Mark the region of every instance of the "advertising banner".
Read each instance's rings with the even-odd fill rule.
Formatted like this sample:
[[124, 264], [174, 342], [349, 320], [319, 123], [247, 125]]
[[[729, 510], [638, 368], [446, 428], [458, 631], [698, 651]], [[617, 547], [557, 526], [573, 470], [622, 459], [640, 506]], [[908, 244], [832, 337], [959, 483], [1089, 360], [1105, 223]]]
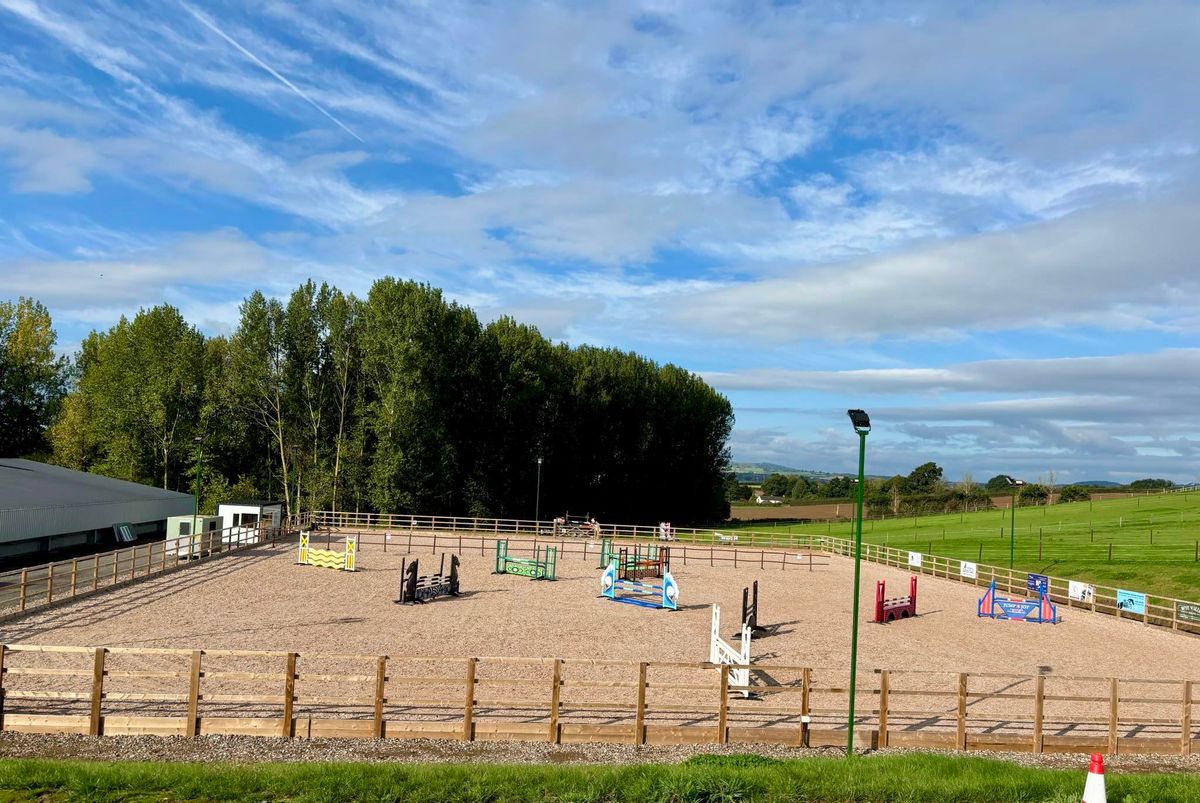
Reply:
[[1192, 603], [1182, 602], [1176, 602], [1177, 620], [1195, 623], [1200, 623], [1200, 605]]
[[977, 579], [977, 566], [975, 563], [964, 561], [960, 561], [960, 575], [962, 578], [973, 579]]
[[1094, 599], [1095, 590], [1093, 585], [1084, 583], [1079, 581], [1069, 581], [1068, 593], [1069, 599], [1087, 603], [1091, 603]]
[[1027, 588], [1031, 591], [1040, 594], [1049, 592], [1049, 578], [1045, 575], [1033, 573], [1029, 573], [1027, 577]]
[[909, 551], [908, 556], [908, 565], [912, 567], [921, 568], [923, 561], [922, 553]]
[[1145, 614], [1146, 610], [1146, 595], [1142, 593], [1118, 589], [1116, 593], [1116, 598], [1117, 608], [1122, 612], [1140, 615]]
[[1016, 619], [1027, 619], [1031, 618], [1039, 611], [1040, 603], [1036, 601], [1013, 600], [999, 599], [995, 602], [1001, 609], [1004, 615], [1003, 618]]

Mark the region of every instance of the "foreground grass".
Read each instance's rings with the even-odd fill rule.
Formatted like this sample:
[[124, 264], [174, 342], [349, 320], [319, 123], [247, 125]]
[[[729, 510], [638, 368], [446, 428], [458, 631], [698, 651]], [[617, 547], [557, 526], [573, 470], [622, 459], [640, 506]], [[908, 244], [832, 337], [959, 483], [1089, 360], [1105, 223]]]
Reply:
[[[850, 801], [966, 803], [1072, 803], [1079, 800], [1085, 773], [1031, 768], [980, 758], [915, 754], [844, 759], [816, 758], [782, 761], [752, 756], [700, 756], [680, 765], [601, 766], [307, 764], [222, 766], [207, 765], [19, 760], [0, 763], [0, 801], [115, 800], [129, 801], [272, 800], [303, 801], [567, 801], [641, 802], [800, 801], [835, 803]], [[1200, 775], [1109, 775], [1108, 799], [1114, 803], [1200, 803]]]
[[[1200, 562], [1196, 561], [1200, 536], [1200, 492], [1166, 494], [1035, 507], [1017, 508], [1014, 568], [1191, 600], [1200, 599]], [[987, 511], [865, 521], [864, 541], [1004, 567], [1009, 564], [1010, 510], [994, 509]], [[782, 525], [776, 527], [760, 523], [730, 526], [723, 529], [752, 529], [781, 535], [787, 533], [852, 537], [851, 523]]]

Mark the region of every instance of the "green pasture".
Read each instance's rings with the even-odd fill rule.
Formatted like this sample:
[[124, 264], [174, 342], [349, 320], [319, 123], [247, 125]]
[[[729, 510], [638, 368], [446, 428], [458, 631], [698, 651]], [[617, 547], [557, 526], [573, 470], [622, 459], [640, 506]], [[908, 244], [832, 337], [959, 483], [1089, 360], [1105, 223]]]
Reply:
[[[1200, 492], [1180, 492], [1016, 509], [1014, 568], [1191, 600], [1200, 599]], [[864, 521], [864, 541], [1004, 567], [1009, 564], [1010, 510], [1006, 508], [976, 512]], [[790, 533], [853, 537], [851, 522], [772, 525], [760, 522], [751, 524], [732, 524], [722, 530], [749, 529], [781, 534]]]
[[[313, 801], [396, 801], [496, 803], [503, 801], [566, 801], [606, 803], [708, 803], [764, 801], [939, 803], [1078, 803], [1085, 779], [1086, 760], [1075, 770], [1049, 770], [966, 756], [910, 754], [860, 757], [853, 759], [816, 757], [782, 761], [751, 755], [699, 756], [677, 765], [649, 764], [635, 765], [343, 764], [237, 764], [96, 763], [38, 760], [0, 761], [0, 801]], [[1200, 777], [1183, 774], [1108, 774], [1108, 799], [1117, 803], [1200, 803]]]

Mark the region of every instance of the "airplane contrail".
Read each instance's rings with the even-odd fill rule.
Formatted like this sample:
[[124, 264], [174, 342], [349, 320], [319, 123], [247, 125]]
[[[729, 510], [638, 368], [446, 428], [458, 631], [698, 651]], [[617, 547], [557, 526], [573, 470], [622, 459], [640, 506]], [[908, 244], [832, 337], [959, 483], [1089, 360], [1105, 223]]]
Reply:
[[358, 135], [284, 76], [263, 61], [216, 25], [209, 17], [185, 3], [180, 3], [186, 10], [201, 23], [237, 49], [244, 55], [287, 87], [311, 105], [340, 128], [360, 142], [366, 142]]

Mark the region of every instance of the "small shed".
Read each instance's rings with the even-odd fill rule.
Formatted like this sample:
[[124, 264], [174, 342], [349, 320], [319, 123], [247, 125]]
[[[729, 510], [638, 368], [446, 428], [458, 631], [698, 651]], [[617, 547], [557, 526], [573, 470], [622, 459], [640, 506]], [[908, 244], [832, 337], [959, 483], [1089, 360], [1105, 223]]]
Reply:
[[219, 550], [221, 542], [219, 535], [203, 539], [203, 534], [218, 532], [222, 529], [222, 518], [218, 516], [170, 516], [166, 523], [166, 540], [169, 550], [174, 549], [180, 557], [198, 557], [204, 552]]
[[260, 529], [274, 528], [282, 525], [284, 516], [284, 502], [264, 500], [242, 500], [222, 503], [218, 505], [217, 513], [222, 519], [225, 525], [223, 540], [225, 544], [237, 544], [258, 542]]

